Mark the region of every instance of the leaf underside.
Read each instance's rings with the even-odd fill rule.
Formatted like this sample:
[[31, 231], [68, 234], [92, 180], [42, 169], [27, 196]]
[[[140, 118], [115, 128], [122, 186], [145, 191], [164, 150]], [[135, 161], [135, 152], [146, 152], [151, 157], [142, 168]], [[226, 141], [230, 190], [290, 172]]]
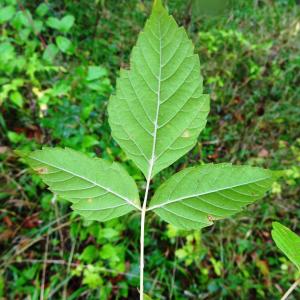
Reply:
[[275, 242], [277, 246], [289, 259], [298, 269], [300, 272], [300, 237], [288, 228], [281, 224], [277, 222], [273, 223], [272, 237]]
[[72, 208], [81, 215], [89, 220], [106, 221], [124, 215], [135, 209], [140, 209], [140, 204], [137, 187], [134, 181], [120, 165], [116, 163], [110, 163], [101, 159], [91, 158], [79, 152], [70, 149], [52, 148], [44, 148], [43, 150], [39, 150], [32, 153], [27, 157], [28, 164], [40, 175], [42, 179], [49, 187], [52, 192], [73, 203]]
[[263, 197], [266, 191], [270, 188], [274, 178], [273, 173], [268, 170], [246, 166], [233, 166], [230, 164], [222, 164], [216, 165], [210, 164], [203, 166], [188, 168], [174, 175], [159, 188], [151, 200], [149, 210], [152, 210], [164, 220], [182, 229], [198, 229], [212, 225], [214, 220], [222, 219], [230, 216], [240, 211], [249, 204]]
[[205, 126], [209, 108], [209, 96], [203, 94], [202, 80], [198, 55], [194, 54], [194, 47], [183, 28], [179, 28], [175, 21], [162, 6], [160, 1], [156, 1], [152, 14], [145, 26], [144, 31], [140, 33], [137, 43], [132, 52], [130, 70], [121, 70], [120, 77], [117, 81], [116, 95], [112, 96], [109, 102], [109, 121], [112, 131], [112, 135], [126, 153], [142, 171], [147, 178], [152, 177], [160, 171], [170, 165], [193, 148], [197, 141], [198, 135]]

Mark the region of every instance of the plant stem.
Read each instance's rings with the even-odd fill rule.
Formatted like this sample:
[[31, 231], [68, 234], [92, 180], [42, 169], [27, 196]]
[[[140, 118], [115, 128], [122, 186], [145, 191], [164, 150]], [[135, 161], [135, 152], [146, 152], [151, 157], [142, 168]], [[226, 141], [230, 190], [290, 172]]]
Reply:
[[295, 290], [300, 282], [300, 278], [293, 283], [293, 284], [284, 295], [281, 299], [281, 300], [285, 300], [288, 299], [289, 295]]
[[144, 238], [145, 220], [146, 211], [143, 206], [143, 208], [141, 214], [141, 226], [140, 245], [140, 292], [140, 300], [143, 300], [144, 288], [143, 284], [144, 278]]
[[145, 222], [147, 207], [147, 203], [149, 190], [150, 186], [151, 176], [150, 174], [147, 179], [147, 181], [144, 199], [142, 208], [141, 213], [141, 225], [140, 244], [140, 292], [140, 300], [144, 300], [144, 240], [145, 226]]
[[[161, 98], [161, 88], [162, 66], [162, 39], [160, 39], [160, 54], [159, 63], [160, 67], [159, 70], [158, 82], [157, 101], [156, 114], [154, 124], [153, 140], [152, 149], [151, 159], [149, 161], [149, 168], [147, 176], [147, 180], [145, 193], [144, 200], [141, 213], [141, 226], [140, 249], [140, 300], [144, 300], [144, 243], [145, 220], [147, 208], [148, 192], [149, 194], [150, 183], [153, 171], [154, 164], [155, 160], [155, 154], [157, 138], [158, 125], [159, 111], [161, 101], [160, 96]], [[160, 22], [159, 24], [159, 32], [160, 30]]]

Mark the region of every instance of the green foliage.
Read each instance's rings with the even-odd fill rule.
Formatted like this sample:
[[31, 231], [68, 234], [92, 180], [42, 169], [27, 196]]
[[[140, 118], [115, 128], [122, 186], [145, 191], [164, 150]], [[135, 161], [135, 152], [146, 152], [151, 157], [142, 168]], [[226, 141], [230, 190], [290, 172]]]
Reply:
[[70, 50], [71, 46], [71, 41], [69, 39], [62, 36], [58, 36], [56, 39], [56, 43], [58, 48], [64, 53], [66, 53]]
[[70, 30], [74, 23], [74, 16], [70, 15], [66, 15], [61, 20], [57, 19], [59, 18], [49, 17], [46, 23], [49, 27], [57, 30], [63, 33], [67, 33]]
[[275, 242], [277, 246], [293, 263], [298, 269], [300, 272], [300, 237], [292, 231], [283, 225], [277, 222], [273, 223], [272, 237]]
[[92, 263], [94, 261], [98, 258], [97, 248], [95, 246], [91, 245], [90, 245], [85, 248], [80, 256], [80, 259], [84, 262], [88, 263]]
[[14, 16], [15, 12], [15, 8], [12, 6], [6, 6], [2, 8], [1, 7], [0, 14], [0, 24], [2, 24], [8, 21]]
[[181, 230], [179, 232], [178, 228], [171, 226], [173, 225], [168, 225], [168, 236], [170, 236], [170, 231], [176, 232], [176, 236], [177, 238], [181, 237], [185, 237], [186, 241], [182, 246], [177, 249], [176, 248], [175, 254], [176, 258], [181, 263], [179, 264], [184, 263], [185, 266], [190, 266], [193, 264], [200, 264], [203, 256], [205, 255], [206, 251], [207, 251], [202, 243], [201, 236], [201, 231], [198, 230], [194, 231], [190, 231], [187, 233], [188, 232]]
[[[42, 2], [33, 12], [26, 8], [22, 11], [16, 1], [9, 6], [14, 8], [14, 14], [4, 22], [5, 29], [0, 41], [0, 77], [1, 137], [4, 141], [8, 140], [16, 146], [34, 149], [36, 145], [41, 143], [40, 133], [45, 130], [52, 131], [51, 137], [63, 145], [83, 150], [87, 150], [96, 145], [92, 132], [97, 131], [99, 136], [101, 124], [95, 122], [99, 114], [103, 111], [104, 101], [112, 89], [107, 70], [103, 67], [95, 66], [102, 69], [102, 76], [87, 81], [87, 76], [90, 67], [93, 67], [93, 60], [87, 62], [85, 57], [78, 49], [78, 43], [71, 40], [70, 30], [74, 30], [75, 18], [72, 14], [62, 15], [58, 18], [51, 15], [53, 11], [53, 6]], [[6, 10], [1, 9], [1, 13], [6, 14]], [[7, 131], [7, 126], [11, 128], [11, 133]]]

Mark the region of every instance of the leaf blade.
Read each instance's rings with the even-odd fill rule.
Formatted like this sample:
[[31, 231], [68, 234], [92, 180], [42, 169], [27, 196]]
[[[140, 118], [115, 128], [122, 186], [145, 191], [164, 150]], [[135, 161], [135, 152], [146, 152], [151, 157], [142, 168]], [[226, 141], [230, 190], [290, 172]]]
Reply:
[[194, 54], [194, 48], [185, 31], [177, 25], [175, 21], [162, 6], [161, 1], [156, 1], [150, 18], [147, 22], [144, 30], [139, 36], [137, 43], [132, 52], [130, 70], [121, 70], [120, 77], [117, 82], [117, 93], [111, 97], [109, 104], [109, 121], [113, 136], [126, 153], [142, 171], [147, 178], [152, 177], [184, 155], [196, 144], [199, 133], [205, 126], [209, 108], [209, 96], [203, 94], [202, 79], [200, 72], [200, 64], [198, 56]]
[[45, 149], [32, 152], [26, 159], [31, 168], [38, 172], [43, 181], [48, 185], [50, 190], [60, 196], [73, 203], [72, 208], [81, 215], [90, 220], [106, 221], [130, 212], [135, 209], [140, 209], [140, 205], [137, 188], [135, 182], [119, 164], [107, 162], [101, 159], [93, 159], [79, 152], [70, 149], [52, 148], [43, 148]]
[[198, 167], [188, 168], [176, 174], [166, 181], [157, 191], [151, 200], [148, 210], [152, 210], [163, 219], [168, 222], [177, 227], [187, 229], [198, 229], [212, 225], [214, 220], [218, 220], [232, 215], [240, 211], [246, 206], [261, 198], [270, 187], [274, 179], [273, 173], [267, 170], [245, 166], [233, 166], [230, 164], [223, 164], [215, 165], [211, 164]]
[[273, 225], [273, 229], [271, 233], [273, 239], [277, 246], [289, 259], [300, 271], [300, 236], [299, 236], [288, 228], [278, 222], [273, 222], [272, 225]]

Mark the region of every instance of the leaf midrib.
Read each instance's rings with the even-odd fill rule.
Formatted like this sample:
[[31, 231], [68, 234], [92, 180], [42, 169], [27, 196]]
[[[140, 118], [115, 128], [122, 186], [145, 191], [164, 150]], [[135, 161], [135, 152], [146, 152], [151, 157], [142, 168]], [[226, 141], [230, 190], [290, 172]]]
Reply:
[[160, 107], [161, 86], [162, 66], [162, 44], [161, 29], [160, 20], [159, 23], [159, 41], [160, 45], [159, 56], [159, 70], [158, 81], [157, 100], [156, 114], [154, 122], [154, 126], [153, 141], [152, 149], [151, 158], [149, 162], [148, 179], [152, 177], [153, 169], [156, 158], [155, 157], [156, 148], [157, 136], [157, 132], [159, 128], [158, 124], [158, 120]]
[[236, 185], [231, 186], [219, 189], [217, 189], [210, 191], [197, 194], [194, 194], [178, 198], [168, 201], [164, 203], [152, 206], [149, 207], [148, 210], [149, 211], [156, 209], [163, 208], [163, 206], [166, 206], [170, 204], [185, 200], [191, 198], [193, 198], [201, 196], [206, 195], [220, 191], [221, 191], [238, 187], [246, 185], [253, 183], [256, 183], [270, 178], [268, 177], [266, 177], [261, 179], [253, 181], [250, 181], [242, 184]]
[[112, 190], [104, 186], [103, 186], [96, 182], [92, 180], [86, 178], [78, 174], [68, 170], [60, 166], [59, 167], [48, 162], [38, 159], [34, 157], [29, 157], [32, 159], [49, 166], [60, 170], [77, 177], [82, 179], [83, 180], [91, 183], [97, 186], [118, 197], [127, 202], [128, 204], [133, 206], [139, 210], [141, 210], [141, 208], [133, 202], [127, 198]]

